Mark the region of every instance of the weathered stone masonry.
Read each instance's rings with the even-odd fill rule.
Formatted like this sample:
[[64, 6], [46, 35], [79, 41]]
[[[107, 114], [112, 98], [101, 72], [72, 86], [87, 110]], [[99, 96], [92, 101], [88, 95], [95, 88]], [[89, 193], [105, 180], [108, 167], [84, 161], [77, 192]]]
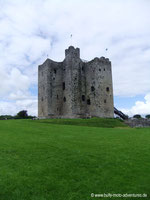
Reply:
[[55, 62], [49, 59], [48, 59], [41, 65], [39, 65], [38, 72], [38, 116], [41, 118], [73, 118], [98, 117], [114, 117], [113, 95], [112, 82], [111, 62], [106, 58], [103, 57], [99, 58], [95, 58], [88, 62], [83, 62], [80, 58], [80, 52], [79, 48], [75, 48], [71, 46], [65, 50], [65, 58], [63, 62]]

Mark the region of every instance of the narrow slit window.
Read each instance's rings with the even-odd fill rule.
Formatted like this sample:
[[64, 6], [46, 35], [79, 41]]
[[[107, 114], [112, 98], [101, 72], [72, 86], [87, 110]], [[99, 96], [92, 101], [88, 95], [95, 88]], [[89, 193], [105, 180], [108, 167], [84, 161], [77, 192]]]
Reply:
[[66, 101], [66, 97], [65, 96], [63, 100], [64, 100], [65, 103]]
[[92, 92], [95, 91], [95, 87], [93, 86], [91, 86], [91, 90]]
[[87, 99], [87, 104], [90, 105], [91, 105], [91, 103], [90, 99]]
[[85, 101], [85, 95], [82, 95], [82, 101]]
[[107, 86], [106, 91], [109, 92], [109, 87], [108, 88]]
[[63, 90], [65, 90], [65, 82], [63, 82]]

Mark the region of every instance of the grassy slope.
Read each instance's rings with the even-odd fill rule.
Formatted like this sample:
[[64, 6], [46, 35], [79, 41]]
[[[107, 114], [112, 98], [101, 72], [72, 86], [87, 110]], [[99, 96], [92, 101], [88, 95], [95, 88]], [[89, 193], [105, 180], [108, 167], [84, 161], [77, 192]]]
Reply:
[[92, 118], [90, 119], [48, 119], [40, 120], [41, 123], [60, 124], [58, 125], [71, 125], [80, 126], [97, 127], [104, 127], [108, 128], [119, 127], [127, 127], [127, 125], [123, 123], [123, 121], [119, 119], [115, 119], [111, 118], [110, 119], [102, 118]]
[[76, 200], [84, 200], [95, 199], [90, 197], [90, 193], [146, 193], [150, 195], [150, 128], [139, 129], [123, 128], [108, 128], [92, 127], [68, 125], [63, 125], [48, 123], [40, 123], [41, 121], [19, 120], [10, 120], [6, 121], [0, 121], [0, 200]]

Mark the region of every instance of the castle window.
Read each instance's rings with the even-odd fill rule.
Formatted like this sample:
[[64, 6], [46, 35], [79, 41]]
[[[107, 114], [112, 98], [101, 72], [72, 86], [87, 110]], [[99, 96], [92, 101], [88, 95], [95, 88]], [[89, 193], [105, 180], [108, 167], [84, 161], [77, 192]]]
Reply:
[[55, 77], [53, 77], [53, 80], [55, 80]]
[[58, 95], [57, 94], [57, 99], [59, 99]]
[[58, 107], [57, 110], [58, 112]]
[[91, 86], [91, 90], [92, 92], [95, 91], [95, 87], [93, 86]]
[[55, 68], [54, 71], [55, 75], [57, 72], [57, 70]]
[[85, 95], [82, 95], [82, 101], [85, 101]]
[[65, 82], [63, 82], [63, 90], [65, 90]]
[[87, 104], [90, 105], [91, 105], [90, 99], [87, 99]]
[[104, 103], [106, 103], [106, 99], [104, 99]]
[[104, 70], [105, 72], [105, 67]]
[[42, 96], [41, 101], [43, 101], [43, 97]]
[[84, 71], [84, 67], [82, 67], [82, 71]]
[[107, 86], [106, 91], [109, 92], [109, 87], [108, 88]]
[[101, 71], [101, 69], [98, 70]]
[[64, 96], [63, 101], [66, 102], [66, 97], [65, 98]]

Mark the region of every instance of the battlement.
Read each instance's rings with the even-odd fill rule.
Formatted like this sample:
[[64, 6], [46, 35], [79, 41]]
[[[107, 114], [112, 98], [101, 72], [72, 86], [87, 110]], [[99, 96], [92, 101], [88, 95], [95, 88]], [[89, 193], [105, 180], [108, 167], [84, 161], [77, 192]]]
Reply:
[[109, 59], [102, 56], [103, 57], [98, 58], [101, 60], [99, 61], [104, 61], [106, 63], [110, 63]]
[[101, 58], [96, 57], [90, 61], [86, 62], [89, 63], [95, 63], [95, 62], [99, 63], [103, 65], [104, 64], [105, 65], [109, 65], [111, 68], [111, 63], [109, 59], [104, 57], [99, 57]]
[[65, 57], [69, 57], [67, 56], [71, 57], [75, 57], [80, 58], [80, 49], [79, 48], [75, 48], [72, 46], [69, 47], [69, 48], [65, 50]]

